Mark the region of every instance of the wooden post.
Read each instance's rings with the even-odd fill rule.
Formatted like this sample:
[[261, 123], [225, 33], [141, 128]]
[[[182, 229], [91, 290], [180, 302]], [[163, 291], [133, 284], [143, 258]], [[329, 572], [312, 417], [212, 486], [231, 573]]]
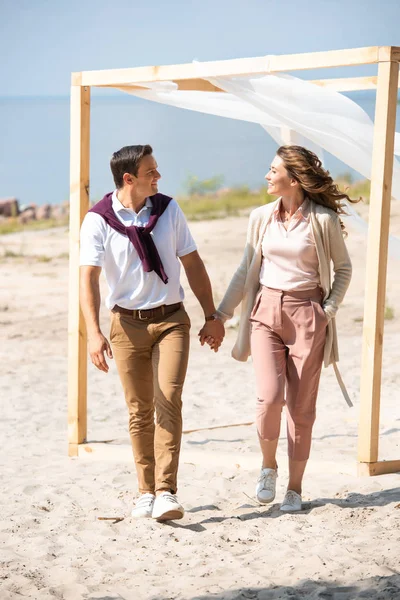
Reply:
[[299, 136], [296, 131], [287, 126], [282, 125], [280, 129], [283, 144], [286, 145], [302, 145], [299, 140]]
[[[360, 463], [374, 463], [378, 461], [379, 419], [383, 337], [389, 226], [394, 150], [394, 142], [399, 66], [397, 62], [380, 62], [378, 69], [378, 76], [372, 164], [366, 273], [361, 380], [361, 398], [358, 457]], [[367, 471], [360, 464], [360, 473]]]
[[81, 223], [89, 207], [89, 161], [90, 139], [90, 87], [83, 87], [74, 84], [77, 80], [74, 74], [71, 90], [70, 188], [70, 232], [69, 299], [68, 343], [68, 430], [69, 456], [78, 456], [78, 444], [85, 442], [87, 431], [87, 338], [85, 325], [79, 302], [79, 239]]
[[[176, 81], [180, 89], [220, 91], [207, 80], [214, 77], [220, 77], [283, 72], [297, 70], [378, 63], [377, 93], [370, 209], [364, 318], [361, 387], [361, 406], [359, 436], [359, 473], [376, 474], [394, 472], [400, 469], [400, 460], [378, 462], [379, 416], [387, 255], [398, 78], [398, 64], [400, 60], [400, 47], [376, 47], [293, 55], [271, 56], [204, 63], [145, 67], [76, 73], [72, 77], [71, 106], [71, 189], [69, 335], [69, 398], [68, 402], [69, 454], [76, 457], [79, 450], [90, 455], [91, 449], [80, 445], [85, 441], [87, 414], [86, 404], [87, 366], [86, 332], [79, 306], [79, 229], [89, 204], [89, 166], [90, 86], [106, 86], [129, 90], [133, 86], [141, 86], [143, 82]], [[375, 77], [323, 80], [313, 82], [339, 90], [368, 89], [375, 86]], [[293, 131], [283, 131], [286, 139], [293, 144]]]

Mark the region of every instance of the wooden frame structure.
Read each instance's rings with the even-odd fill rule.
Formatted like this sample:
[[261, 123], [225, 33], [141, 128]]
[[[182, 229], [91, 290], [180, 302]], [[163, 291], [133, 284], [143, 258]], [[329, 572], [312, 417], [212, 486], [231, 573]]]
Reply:
[[221, 92], [204, 78], [275, 73], [310, 69], [377, 64], [378, 76], [319, 80], [313, 82], [337, 91], [377, 89], [371, 184], [370, 211], [367, 253], [361, 383], [361, 401], [358, 460], [360, 475], [375, 475], [400, 471], [400, 460], [378, 461], [381, 377], [388, 242], [397, 96], [399, 84], [400, 47], [385, 46], [321, 52], [228, 60], [211, 62], [82, 72], [72, 74], [71, 102], [70, 227], [70, 274], [69, 315], [68, 436], [70, 457], [93, 451], [89, 445], [85, 447], [87, 427], [87, 341], [84, 320], [79, 305], [79, 233], [82, 220], [89, 207], [90, 87], [114, 87], [132, 89], [146, 82], [173, 81], [178, 85], [178, 89]]

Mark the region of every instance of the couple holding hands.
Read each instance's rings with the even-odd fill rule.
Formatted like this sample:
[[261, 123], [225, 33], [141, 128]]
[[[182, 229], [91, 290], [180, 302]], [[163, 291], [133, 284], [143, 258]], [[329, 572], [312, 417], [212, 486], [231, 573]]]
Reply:
[[[84, 218], [81, 230], [81, 306], [86, 322], [91, 360], [98, 369], [108, 372], [107, 357], [115, 359], [129, 413], [129, 428], [137, 474], [139, 495], [132, 512], [133, 518], [149, 517], [161, 521], [183, 518], [184, 510], [177, 497], [177, 477], [182, 431], [182, 391], [188, 365], [190, 320], [184, 308], [180, 274], [182, 263], [190, 287], [204, 310], [205, 322], [199, 333], [200, 342], [217, 351], [224, 338], [224, 321], [232, 317], [236, 307], [241, 304], [240, 324], [232, 357], [245, 362], [251, 354], [256, 379], [256, 425], [262, 456], [261, 472], [254, 486], [257, 501], [266, 505], [274, 500], [278, 470], [276, 455], [283, 406], [286, 410], [289, 465], [288, 487], [280, 509], [289, 512], [301, 510], [302, 481], [310, 450], [321, 367], [333, 364], [337, 373], [338, 348], [335, 315], [348, 287], [351, 276], [351, 263], [344, 241], [344, 228], [339, 216], [345, 212], [341, 201], [351, 199], [339, 190], [315, 153], [299, 146], [283, 146], [279, 148], [266, 176], [269, 194], [276, 196], [277, 200], [251, 211], [243, 257], [218, 308], [214, 305], [210, 281], [183, 214], [176, 201], [158, 192], [159, 171], [151, 146], [125, 146], [113, 154], [110, 164], [116, 188], [93, 207]], [[101, 331], [99, 322], [100, 302], [99, 276], [104, 268], [109, 291], [105, 304], [111, 312], [110, 343]]]

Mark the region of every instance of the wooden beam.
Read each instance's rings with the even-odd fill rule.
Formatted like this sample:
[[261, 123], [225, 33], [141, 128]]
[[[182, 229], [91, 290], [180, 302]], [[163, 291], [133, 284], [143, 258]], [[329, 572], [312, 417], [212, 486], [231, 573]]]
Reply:
[[[377, 76], [368, 76], [364, 77], [340, 78], [333, 78], [317, 80], [306, 80], [320, 87], [324, 87], [333, 91], [344, 92], [366, 90], [376, 90], [377, 84]], [[226, 93], [206, 80], [198, 79], [192, 79], [190, 80], [178, 80], [173, 82], [177, 84], [179, 90], [202, 91]], [[133, 90], [145, 90], [145, 86], [135, 85], [118, 86], [118, 89], [113, 85], [102, 85], [97, 87], [117, 89], [128, 93]], [[400, 80], [398, 86], [400, 90]]]
[[379, 47], [366, 47], [360, 48], [319, 52], [294, 54], [290, 55], [274, 56], [270, 58], [270, 72], [276, 72], [325, 68], [349, 66], [353, 66], [378, 63], [379, 59]]
[[[117, 443], [90, 442], [78, 445], [78, 454], [79, 458], [91, 461], [115, 461], [120, 463], [125, 462], [132, 463], [133, 459], [132, 448], [129, 443]], [[255, 461], [251, 453], [246, 456], [238, 456], [233, 453], [223, 452], [219, 452], [213, 454], [213, 466], [224, 467], [235, 467], [238, 463], [242, 468], [253, 469]], [[190, 450], [183, 447], [180, 456], [180, 464], [188, 463], [205, 465], [208, 461], [208, 458], [204, 451]]]
[[400, 60], [400, 47], [390, 46], [385, 46], [383, 47], [379, 47], [379, 62], [399, 62]]
[[225, 92], [208, 81], [203, 79], [189, 79], [187, 80], [180, 80], [173, 82], [178, 85], [178, 90], [191, 91], [196, 91], [217, 92]]
[[71, 85], [74, 86], [78, 86], [82, 85], [82, 73], [80, 72], [75, 72], [71, 73]]
[[70, 169], [70, 229], [69, 233], [70, 247], [69, 282], [68, 356], [68, 427], [69, 455], [77, 455], [78, 450], [76, 445], [81, 443], [86, 439], [87, 425], [87, 341], [85, 325], [79, 302], [79, 240], [81, 223], [89, 207], [89, 158], [90, 136], [90, 88], [72, 85], [71, 90], [71, 110]]
[[[200, 79], [191, 79], [187, 80], [183, 80], [173, 81], [177, 86], [178, 90], [189, 91], [198, 91], [217, 92], [221, 92], [225, 93], [223, 90], [212, 84], [206, 80]], [[117, 89], [128, 93], [133, 90], [138, 90], [147, 91], [145, 85], [136, 85], [125, 85], [123, 86], [119, 85]], [[97, 87], [115, 88], [115, 85], [102, 85]]]
[[[256, 470], [258, 454], [250, 452], [245, 454], [247, 455], [223, 451], [214, 452], [202, 450], [194, 450], [184, 446], [182, 448], [180, 456], [180, 465], [187, 464], [193, 464], [207, 467], [211, 465], [214, 468], [236, 469]], [[84, 444], [79, 444], [79, 458], [92, 462], [97, 461], [115, 461], [119, 463], [126, 462], [131, 464], [133, 461], [132, 448], [129, 443], [120, 443], [89, 442]], [[353, 462], [319, 460], [312, 457], [307, 465], [307, 469], [312, 473], [319, 473], [323, 472], [347, 474], [353, 477], [356, 475], [356, 470]]]
[[365, 64], [374, 64], [379, 62], [380, 48], [376, 46], [362, 48], [277, 56], [271, 55], [260, 57], [175, 65], [139, 67], [133, 68], [90, 71], [83, 71], [81, 85], [86, 86], [101, 86], [108, 85], [116, 87], [143, 82], [188, 80], [186, 79], [207, 79], [211, 77], [250, 75], [309, 69], [345, 66], [353, 66]]
[[337, 92], [356, 91], [370, 89], [376, 90], [377, 82], [377, 76], [372, 76], [368, 77], [339, 78], [316, 80], [310, 81], [318, 86], [327, 88]]
[[381, 461], [370, 463], [361, 462], [358, 466], [358, 476], [374, 476], [395, 473], [400, 472], [400, 460], [391, 460], [389, 461]]
[[256, 58], [249, 58], [199, 63], [192, 63], [177, 65], [155, 66], [141, 67], [122, 69], [98, 71], [87, 71], [82, 73], [82, 85], [90, 85], [94, 86], [109, 85], [117, 87], [126, 84], [161, 81], [174, 81], [192, 79], [202, 79], [210, 77], [223, 76], [231, 74], [259, 74], [268, 72], [269, 61], [268, 57], [260, 57]]
[[399, 72], [398, 64], [394, 62], [385, 62], [379, 64], [377, 91], [372, 166], [366, 273], [361, 382], [361, 400], [358, 455], [361, 463], [375, 463], [378, 459], [379, 422], [384, 315], [386, 284], [387, 258], [392, 180], [398, 80]]

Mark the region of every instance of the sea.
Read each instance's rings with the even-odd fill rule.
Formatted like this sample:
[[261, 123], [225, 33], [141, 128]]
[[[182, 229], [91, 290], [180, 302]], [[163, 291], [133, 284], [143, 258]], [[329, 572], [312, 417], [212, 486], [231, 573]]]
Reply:
[[[117, 95], [114, 90], [108, 95], [93, 93], [91, 105], [91, 145], [90, 198], [95, 201], [114, 188], [109, 166], [110, 155], [122, 146], [134, 144], [151, 144], [162, 176], [159, 188], [161, 192], [176, 197], [186, 192], [188, 178], [195, 176], [202, 180], [221, 175], [224, 187], [243, 186], [258, 190], [264, 183], [264, 176], [278, 146], [259, 125], [204, 114], [158, 104], [121, 93]], [[21, 205], [61, 203], [69, 199], [69, 164], [70, 108], [68, 96], [46, 97], [27, 97], [0, 97], [0, 198], [17, 197]], [[370, 91], [348, 93], [373, 119], [375, 106], [375, 93]], [[356, 179], [361, 177], [333, 156], [324, 154], [325, 165], [333, 175], [349, 173]]]

